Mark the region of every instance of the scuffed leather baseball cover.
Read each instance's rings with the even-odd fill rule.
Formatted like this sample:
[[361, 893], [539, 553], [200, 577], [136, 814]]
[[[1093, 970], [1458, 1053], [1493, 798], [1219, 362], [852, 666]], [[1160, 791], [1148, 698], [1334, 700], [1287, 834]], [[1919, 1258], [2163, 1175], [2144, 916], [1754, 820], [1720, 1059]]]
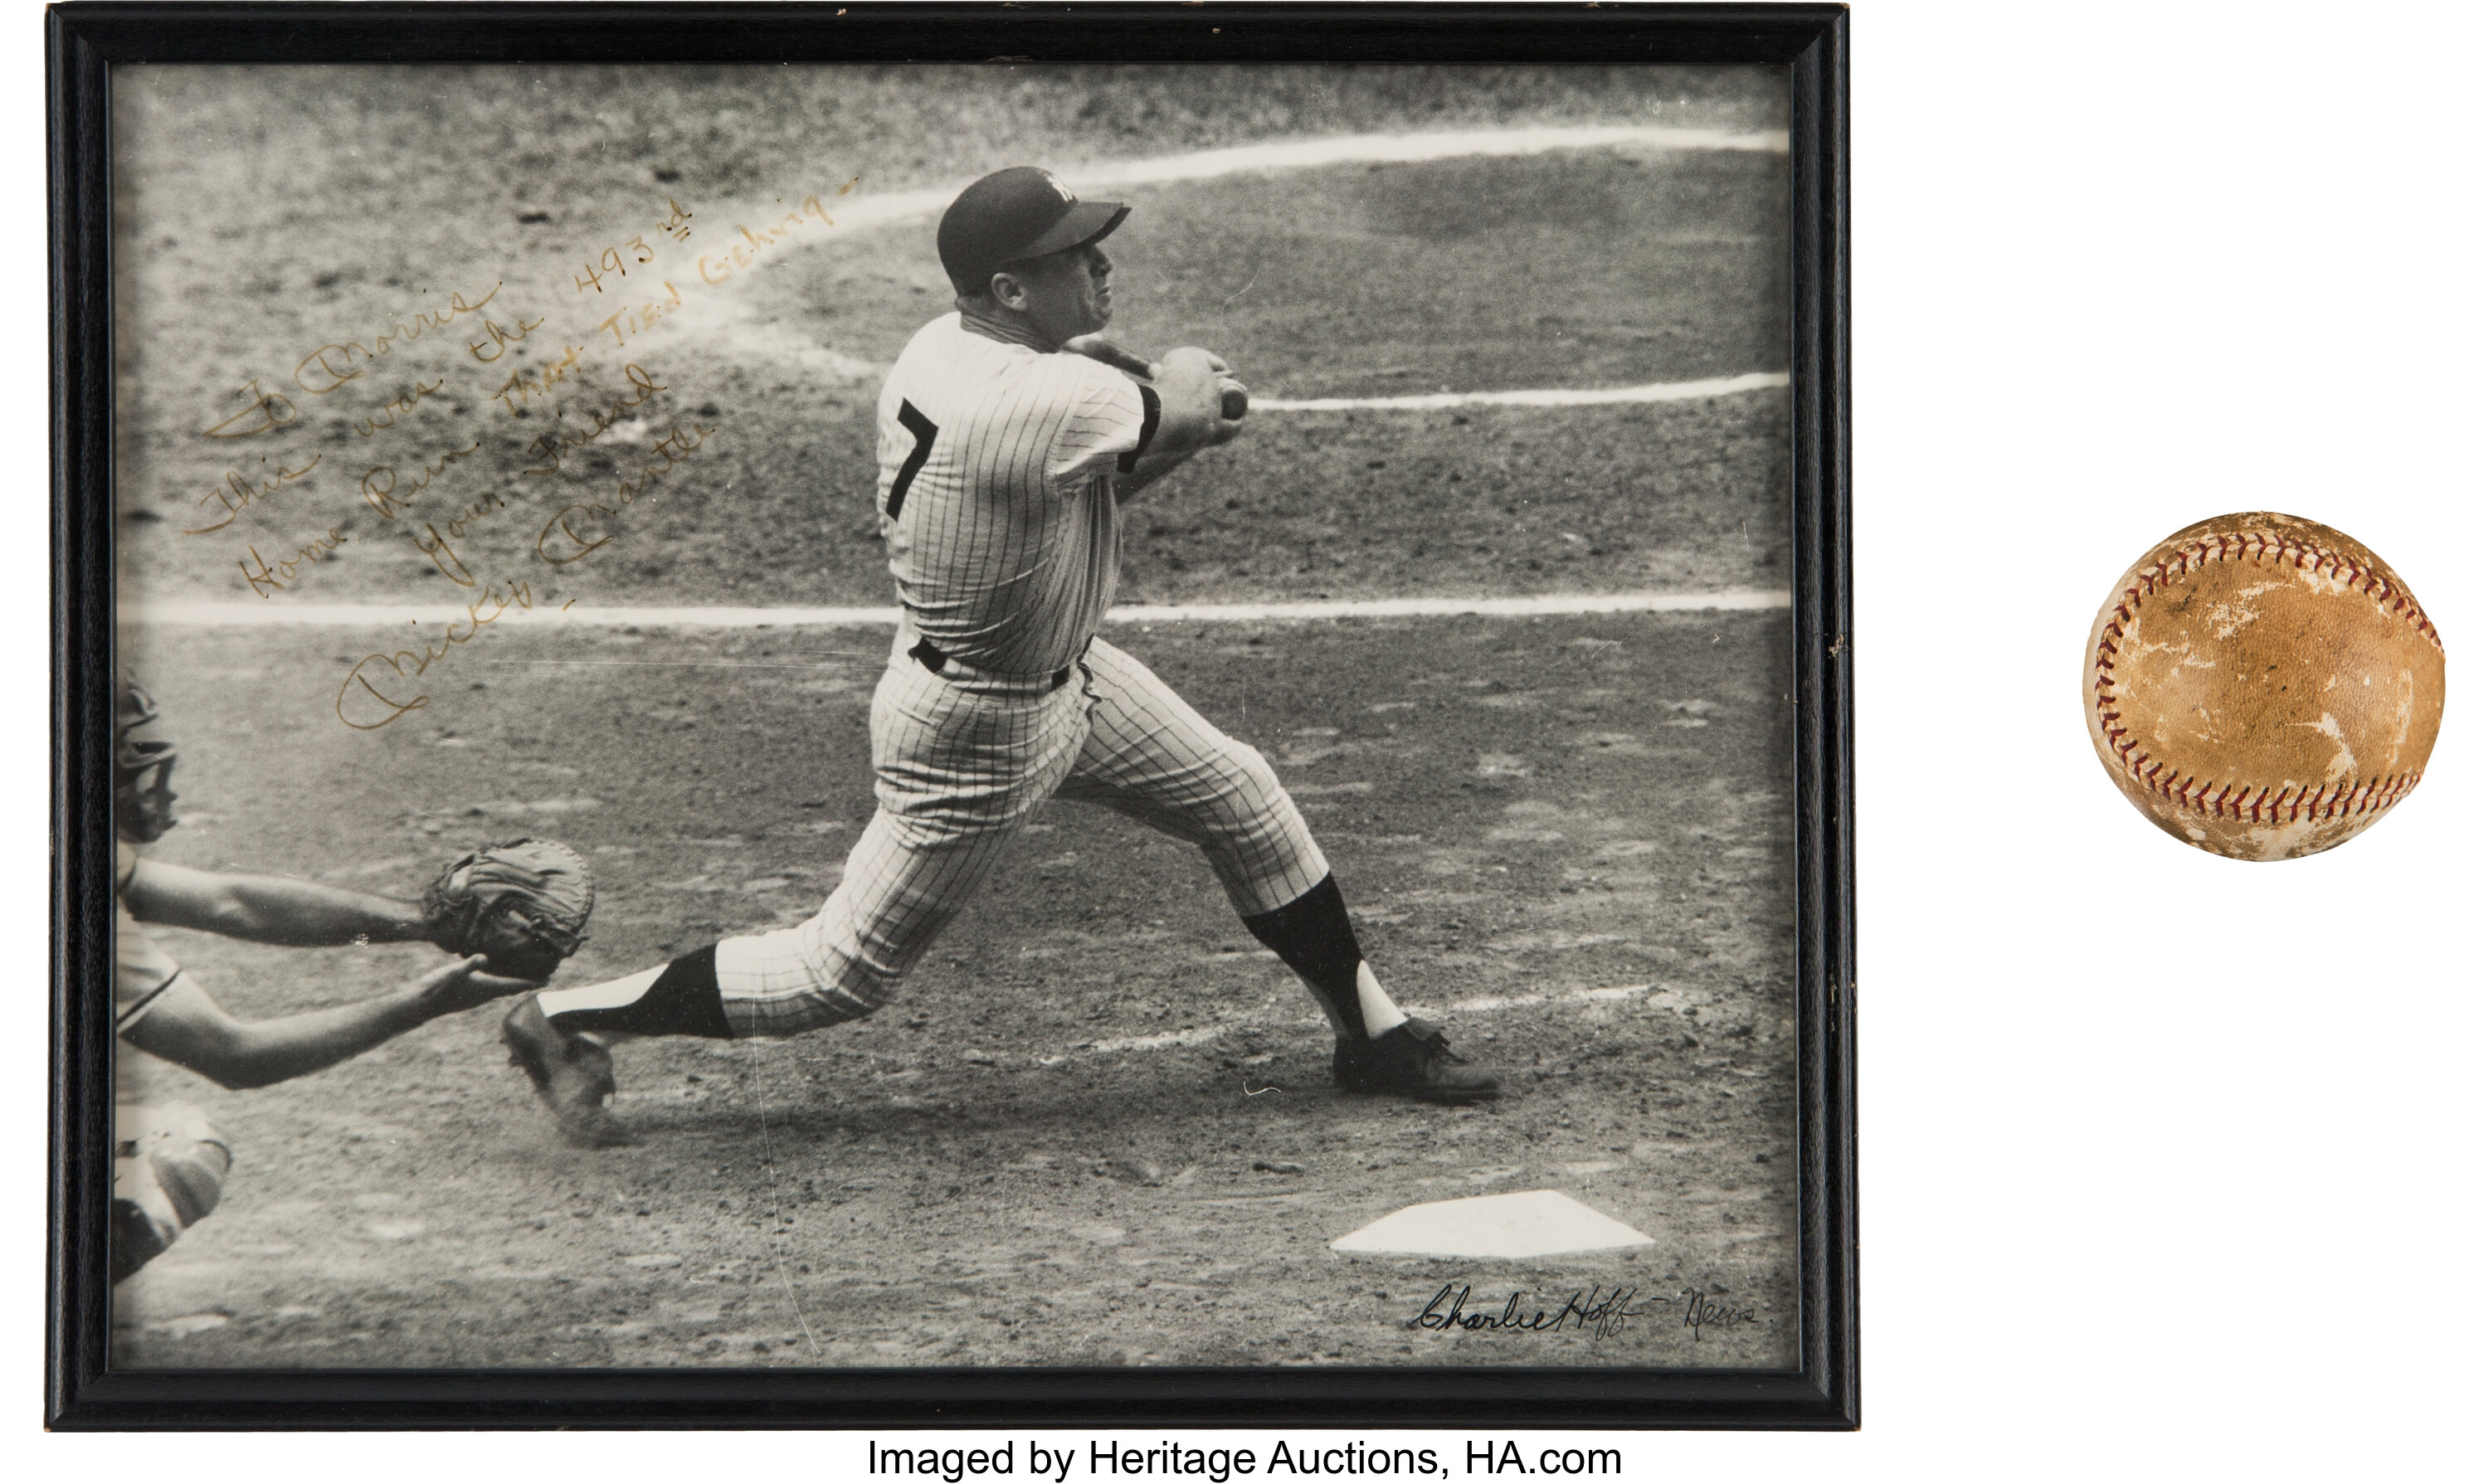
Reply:
[[2327, 850], [2364, 830], [2416, 786], [2434, 745], [2444, 705], [2444, 654], [2438, 634], [2396, 573], [2367, 548], [2322, 524], [2279, 514], [2247, 512], [2189, 525], [2151, 549], [2120, 579], [2095, 621], [2084, 681], [2092, 740], [2103, 764], [2135, 806], [2169, 834], [2210, 851], [2243, 860], [2280, 860]]

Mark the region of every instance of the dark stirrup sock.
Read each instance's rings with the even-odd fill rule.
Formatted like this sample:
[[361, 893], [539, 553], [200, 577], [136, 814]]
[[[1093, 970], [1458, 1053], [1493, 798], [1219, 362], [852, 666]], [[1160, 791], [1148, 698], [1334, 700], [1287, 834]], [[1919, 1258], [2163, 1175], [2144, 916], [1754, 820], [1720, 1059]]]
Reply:
[[1273, 911], [1243, 918], [1244, 924], [1262, 945], [1274, 951], [1291, 970], [1303, 980], [1352, 1033], [1362, 1033], [1365, 1023], [1360, 1006], [1357, 971], [1363, 957], [1342, 898], [1332, 876], [1329, 874], [1298, 899]]
[[673, 958], [644, 991], [628, 1003], [610, 1007], [561, 1012], [549, 1016], [560, 1032], [601, 1031], [654, 1036], [683, 1036], [726, 1039], [732, 1033], [724, 1011], [715, 967], [715, 944]]

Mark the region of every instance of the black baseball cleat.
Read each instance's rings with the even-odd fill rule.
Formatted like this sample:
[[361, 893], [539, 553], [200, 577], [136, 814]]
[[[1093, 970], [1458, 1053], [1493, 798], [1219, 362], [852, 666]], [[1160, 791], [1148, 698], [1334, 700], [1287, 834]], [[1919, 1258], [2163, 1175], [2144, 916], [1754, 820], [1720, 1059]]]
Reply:
[[1413, 1017], [1380, 1036], [1360, 1042], [1344, 1039], [1336, 1041], [1332, 1068], [1334, 1083], [1348, 1092], [1362, 1094], [1389, 1093], [1428, 1101], [1462, 1105], [1500, 1098], [1501, 1082], [1494, 1074], [1470, 1068], [1466, 1061], [1450, 1052], [1443, 1030], [1431, 1021]]
[[582, 1148], [620, 1147], [637, 1143], [637, 1139], [604, 1105], [615, 1089], [610, 1051], [603, 1040], [585, 1033], [564, 1034], [551, 1024], [533, 994], [524, 995], [503, 1021], [502, 1036], [512, 1063], [526, 1073], [539, 1098], [551, 1111], [567, 1142]]

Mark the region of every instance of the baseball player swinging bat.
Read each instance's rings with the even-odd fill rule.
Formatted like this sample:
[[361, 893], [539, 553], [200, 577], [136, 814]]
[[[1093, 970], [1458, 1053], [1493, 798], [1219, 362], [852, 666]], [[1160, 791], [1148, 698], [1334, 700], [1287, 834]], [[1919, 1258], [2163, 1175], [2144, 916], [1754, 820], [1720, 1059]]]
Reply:
[[901, 613], [869, 717], [876, 806], [821, 911], [802, 924], [730, 936], [621, 979], [523, 997], [503, 1036], [566, 1138], [587, 1148], [633, 1141], [604, 1102], [615, 1090], [608, 1036], [783, 1037], [872, 1015], [963, 909], [1039, 807], [1055, 798], [1103, 807], [1197, 847], [1246, 930], [1302, 980], [1332, 1027], [1331, 1082], [1342, 1091], [1465, 1105], [1499, 1098], [1501, 1079], [1454, 1055], [1440, 1025], [1398, 1009], [1364, 957], [1342, 892], [1301, 812], [1261, 752], [1213, 726], [1144, 664], [1097, 634], [1120, 578], [1123, 504], [1159, 476], [1239, 435], [1249, 398], [1209, 350], [1184, 346], [1153, 364], [1101, 337], [1113, 310], [1112, 261], [1099, 244], [1129, 214], [1123, 203], [1083, 202], [1049, 171], [1014, 166], [969, 186], [943, 215], [935, 241], [957, 307], [917, 330], [890, 371], [878, 401], [875, 510]]
[[[1061, 348], [1098, 360], [1143, 381], [1155, 381], [1159, 373], [1159, 365], [1138, 357], [1108, 339], [1101, 332], [1073, 337]], [[1249, 395], [1244, 385], [1230, 378], [1221, 380], [1221, 415], [1225, 420], [1233, 421], [1245, 416], [1249, 409]]]

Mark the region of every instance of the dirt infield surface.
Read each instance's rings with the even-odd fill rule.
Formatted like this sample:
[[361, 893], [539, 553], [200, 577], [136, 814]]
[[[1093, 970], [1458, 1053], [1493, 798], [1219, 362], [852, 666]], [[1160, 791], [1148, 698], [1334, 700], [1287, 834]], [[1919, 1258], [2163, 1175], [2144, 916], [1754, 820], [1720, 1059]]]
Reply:
[[[870, 1021], [784, 1042], [643, 1042], [620, 1050], [621, 1110], [647, 1142], [598, 1154], [561, 1148], [498, 1044], [491, 1011], [439, 1023], [329, 1073], [238, 1095], [132, 1055], [131, 1080], [204, 1106], [241, 1151], [225, 1207], [124, 1288], [120, 1356], [131, 1364], [283, 1365], [1218, 1362], [1785, 1363], [1793, 1353], [1792, 1121], [1785, 614], [1116, 630], [1217, 723], [1264, 745], [1317, 825], [1386, 983], [1511, 1078], [1507, 1104], [1464, 1112], [1341, 1096], [1327, 1085], [1329, 1037], [1304, 991], [1244, 933], [1192, 852], [1100, 812], [1053, 805], [897, 1002]], [[450, 849], [503, 830], [546, 829], [588, 851], [602, 885], [593, 941], [560, 982], [590, 983], [728, 932], [808, 916], [871, 807], [864, 743], [871, 663], [817, 651], [872, 649], [855, 630], [702, 636], [520, 630], [503, 636], [486, 685], [528, 687], [525, 712], [473, 700], [375, 739], [285, 721], [337, 636], [212, 633], [158, 637], [149, 658], [183, 741], [185, 820], [159, 853], [202, 868], [266, 866], [402, 893]], [[1538, 1187], [1563, 1190], [1658, 1239], [1654, 1248], [1540, 1264], [1339, 1257], [1327, 1242], [1410, 1202]], [[162, 941], [243, 1014], [272, 1014], [384, 986], [439, 958], [427, 948], [287, 952], [168, 930]], [[1618, 1334], [1431, 1334], [1408, 1324], [1450, 1281], [1558, 1301], [1588, 1284], [1637, 1287], [1648, 1312]], [[1690, 1285], [1753, 1313], [1753, 1324], [1692, 1331], [1669, 1301]], [[271, 696], [268, 711], [218, 706], [216, 693], [240, 683]]]
[[[816, 910], [872, 807], [865, 728], [886, 630], [675, 630], [565, 619], [561, 606], [889, 604], [871, 503], [873, 397], [904, 337], [945, 306], [927, 216], [872, 221], [875, 203], [1026, 157], [1078, 169], [1254, 143], [1565, 125], [1662, 126], [1741, 139], [1152, 178], [1115, 240], [1120, 333], [1144, 349], [1209, 343], [1270, 399], [1601, 387], [1786, 372], [1786, 158], [1750, 141], [1785, 125], [1771, 73], [1017, 69], [1011, 74], [868, 70], [130, 71], [117, 76], [120, 573], [125, 600], [461, 604], [527, 583], [530, 610], [440, 646], [421, 677], [427, 704], [371, 731], [338, 725], [340, 685], [360, 657], [440, 640], [439, 628], [125, 626], [124, 652], [163, 702], [186, 822], [152, 852], [194, 867], [313, 876], [402, 896], [478, 839], [546, 833], [587, 851], [601, 883], [591, 941], [556, 982], [586, 985]], [[1237, 924], [1200, 860], [1119, 818], [1053, 805], [891, 1007], [867, 1022], [780, 1042], [645, 1042], [619, 1049], [620, 1113], [645, 1142], [592, 1154], [560, 1145], [480, 1013], [436, 1023], [329, 1072], [244, 1094], [125, 1054], [124, 1094], [203, 1105], [239, 1151], [223, 1207], [117, 1294], [116, 1356], [133, 1366], [1239, 1363], [1792, 1364], [1796, 1348], [1788, 610], [1625, 615], [1110, 625], [1105, 633], [1277, 765], [1331, 859], [1384, 984], [1512, 1087], [1502, 1104], [1459, 1112], [1337, 1094], [1313, 1001]], [[1206, 603], [1773, 590], [1788, 583], [1788, 401], [1771, 389], [1652, 404], [1263, 413], [1245, 437], [1148, 491], [1126, 514], [1124, 601]], [[1558, 1189], [1653, 1237], [1650, 1247], [1522, 1264], [1339, 1256], [1330, 1241], [1413, 1202]], [[425, 947], [285, 951], [167, 930], [165, 946], [241, 1015], [264, 1017], [367, 994], [439, 962]], [[1412, 1323], [1448, 1284], [1489, 1312], [1632, 1290], [1610, 1332], [1443, 1331]], [[449, 317], [329, 387], [317, 355], [421, 312]], [[546, 554], [548, 522], [577, 501], [606, 501], [605, 547]], [[656, 254], [608, 293], [574, 276], [595, 252], [639, 234]], [[775, 209], [799, 219], [748, 264], [726, 254]]]

